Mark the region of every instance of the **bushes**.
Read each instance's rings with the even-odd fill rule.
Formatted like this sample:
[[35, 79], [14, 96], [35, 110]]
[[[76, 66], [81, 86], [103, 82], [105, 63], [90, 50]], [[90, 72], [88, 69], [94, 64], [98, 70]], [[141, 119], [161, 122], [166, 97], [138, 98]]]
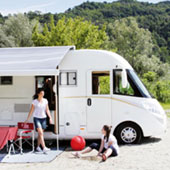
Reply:
[[155, 98], [161, 102], [166, 103], [170, 102], [170, 81], [168, 80], [160, 80], [160, 76], [159, 78], [158, 75], [154, 72], [150, 72], [143, 74], [143, 79], [142, 77], [143, 82], [146, 86], [149, 91]]
[[154, 89], [155, 95], [156, 93], [156, 98], [161, 102], [166, 103], [170, 102], [170, 81], [160, 81], [156, 82]]

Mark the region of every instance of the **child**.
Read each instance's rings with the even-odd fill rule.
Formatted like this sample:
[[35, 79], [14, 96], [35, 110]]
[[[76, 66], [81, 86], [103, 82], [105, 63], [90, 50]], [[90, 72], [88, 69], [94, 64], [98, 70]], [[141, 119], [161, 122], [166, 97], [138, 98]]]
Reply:
[[93, 143], [88, 147], [82, 151], [80, 152], [76, 152], [72, 153], [75, 157], [80, 158], [81, 156], [81, 154], [89, 153], [90, 152], [94, 149], [98, 150], [98, 152], [97, 156], [101, 156], [103, 161], [104, 161], [110, 156], [117, 156], [119, 153], [119, 149], [116, 138], [111, 134], [110, 134], [112, 126], [111, 128], [111, 126], [109, 127], [108, 125], [104, 125], [102, 129], [102, 134], [100, 147], [99, 144], [95, 143]]

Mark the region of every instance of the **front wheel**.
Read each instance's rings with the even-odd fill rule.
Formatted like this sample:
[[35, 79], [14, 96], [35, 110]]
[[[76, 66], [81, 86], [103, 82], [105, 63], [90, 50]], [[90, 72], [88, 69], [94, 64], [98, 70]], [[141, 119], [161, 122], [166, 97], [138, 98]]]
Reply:
[[116, 136], [119, 143], [126, 144], [135, 144], [140, 142], [141, 141], [142, 133], [140, 127], [133, 123], [123, 123], [125, 124], [121, 124], [117, 129], [115, 133], [115, 137]]

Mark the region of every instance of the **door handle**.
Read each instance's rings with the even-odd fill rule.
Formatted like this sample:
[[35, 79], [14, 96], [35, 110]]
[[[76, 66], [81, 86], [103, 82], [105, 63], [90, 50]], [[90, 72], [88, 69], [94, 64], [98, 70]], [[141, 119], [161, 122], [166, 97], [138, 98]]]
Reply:
[[88, 98], [87, 101], [87, 105], [90, 106], [92, 105], [92, 101], [91, 98]]

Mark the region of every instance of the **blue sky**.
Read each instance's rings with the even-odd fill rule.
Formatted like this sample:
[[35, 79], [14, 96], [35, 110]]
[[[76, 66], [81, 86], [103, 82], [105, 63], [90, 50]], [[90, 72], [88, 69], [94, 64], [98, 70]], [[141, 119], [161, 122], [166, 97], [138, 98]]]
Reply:
[[[38, 10], [44, 13], [48, 12], [55, 13], [63, 12], [69, 8], [73, 8], [75, 6], [81, 4], [81, 3], [87, 1], [85, 0], [0, 0], [0, 13], [4, 15], [8, 15], [10, 13], [12, 14], [20, 12], [22, 13], [25, 12]], [[141, 0], [139, 1], [147, 2], [158, 3], [156, 2], [164, 1], [165, 0]], [[114, 1], [112, 0], [88, 0], [90, 1], [101, 2], [105, 1], [110, 2]]]

